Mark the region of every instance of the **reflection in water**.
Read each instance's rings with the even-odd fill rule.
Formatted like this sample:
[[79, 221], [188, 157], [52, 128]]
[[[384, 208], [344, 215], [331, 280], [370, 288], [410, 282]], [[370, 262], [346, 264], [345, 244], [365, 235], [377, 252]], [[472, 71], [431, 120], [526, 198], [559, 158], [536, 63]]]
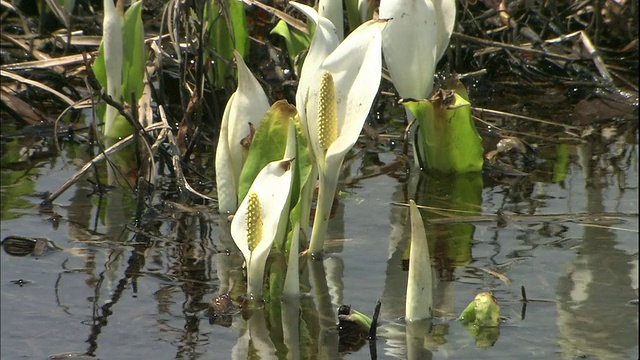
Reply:
[[[471, 246], [476, 226], [469, 224], [428, 224], [429, 220], [451, 216], [466, 216], [479, 215], [482, 198], [482, 174], [467, 174], [445, 177], [421, 174], [414, 174], [408, 185], [399, 185], [393, 196], [393, 202], [408, 203], [407, 193], [417, 204], [433, 208], [422, 212], [423, 218], [427, 223], [425, 229], [434, 268], [434, 317], [449, 319], [455, 318], [452, 283], [455, 279], [454, 274], [456, 268], [463, 267], [471, 261]], [[405, 314], [405, 301], [407, 285], [407, 264], [410, 235], [410, 224], [408, 207], [391, 207], [390, 222], [392, 231], [390, 235], [390, 253], [387, 263], [386, 279], [382, 297], [383, 306], [381, 312], [383, 318], [392, 321], [403, 321]], [[386, 354], [398, 358], [428, 358], [432, 356], [429, 350], [435, 348], [435, 343], [442, 340], [434, 340], [431, 325], [422, 327], [412, 324], [414, 332], [418, 331], [419, 335], [407, 332], [405, 337], [399, 334], [410, 329], [393, 324], [385, 328], [387, 332], [384, 336], [387, 342], [385, 350]], [[448, 324], [441, 324], [440, 332], [447, 332]]]
[[[631, 241], [637, 241], [637, 234], [626, 234], [603, 227], [583, 226], [582, 239], [575, 260], [567, 267], [565, 275], [560, 278], [557, 290], [558, 324], [560, 331], [559, 343], [565, 358], [572, 358], [585, 356], [603, 359], [625, 359], [630, 356], [629, 351], [637, 347], [638, 321], [638, 306], [630, 303], [638, 298], [637, 275], [637, 254], [630, 254], [616, 246], [629, 235]], [[606, 211], [604, 194], [607, 189], [606, 178], [595, 176], [598, 165], [592, 163], [592, 153], [591, 144], [586, 144], [582, 148], [583, 159], [582, 163], [587, 179], [592, 179], [586, 183], [586, 209], [588, 213], [602, 213]], [[620, 194], [624, 193], [624, 180], [620, 185]], [[632, 278], [636, 279], [635, 285]]]
[[[3, 282], [3, 314], [17, 330], [2, 333], [2, 339], [19, 346], [2, 346], [2, 358], [41, 358], [50, 353], [74, 350], [100, 358], [144, 358], [148, 351], [158, 358], [208, 358], [229, 355], [240, 334], [251, 334], [253, 343], [240, 344], [240, 358], [273, 357], [288, 358], [346, 357], [369, 358], [365, 347], [352, 356], [339, 353], [335, 308], [356, 292], [363, 298], [382, 297], [380, 340], [379, 358], [519, 358], [525, 349], [552, 356], [561, 352], [565, 357], [630, 358], [637, 352], [638, 276], [637, 234], [616, 229], [637, 226], [637, 158], [626, 150], [589, 149], [591, 142], [581, 147], [586, 176], [573, 173], [575, 146], [569, 145], [569, 170], [560, 183], [523, 179], [512, 185], [498, 184], [485, 189], [484, 216], [503, 209], [519, 215], [580, 212], [612, 214], [633, 212], [613, 227], [584, 226], [561, 219], [550, 221], [515, 221], [500, 229], [493, 223], [427, 225], [437, 278], [434, 294], [435, 314], [432, 325], [415, 331], [404, 323], [407, 274], [402, 268], [409, 242], [408, 209], [376, 197], [376, 205], [389, 214], [389, 242], [368, 242], [386, 261], [385, 271], [364, 262], [358, 265], [364, 275], [344, 289], [343, 275], [350, 276], [351, 251], [364, 243], [343, 241], [345, 229], [364, 237], [380, 237], [370, 221], [350, 222], [353, 217], [366, 217], [368, 212], [344, 214], [342, 206], [356, 204], [358, 195], [343, 200], [330, 224], [326, 258], [307, 267], [300, 283], [314, 291], [302, 295], [299, 305], [281, 302], [281, 309], [266, 309], [247, 321], [230, 311], [224, 326], [204, 324], [204, 308], [215, 295], [244, 293], [243, 261], [228, 233], [226, 220], [210, 215], [211, 211], [170, 210], [158, 207], [148, 210], [157, 212], [139, 224], [140, 232], [130, 232], [123, 226], [132, 219], [133, 201], [127, 190], [112, 190], [100, 198], [84, 180], [77, 183], [67, 206], [62, 197], [57, 210], [64, 214], [57, 231], [40, 215], [26, 214], [18, 219], [3, 219], [3, 229], [23, 229], [36, 223], [46, 225], [47, 236], [65, 249], [42, 257], [9, 258], [12, 267], [3, 267], [3, 279], [21, 272], [32, 282], [20, 287]], [[410, 185], [382, 180], [375, 186], [396, 186], [392, 201], [405, 203], [412, 196], [419, 204], [454, 210], [453, 215], [479, 214], [479, 187], [473, 178], [460, 180], [417, 177]], [[476, 341], [453, 318], [476, 292], [495, 286], [507, 320], [501, 327], [497, 345], [479, 352]], [[532, 298], [555, 298], [557, 313], [550, 303], [530, 302], [526, 319], [520, 320], [519, 285], [525, 285]], [[512, 281], [510, 286], [477, 269], [498, 270]], [[422, 210], [426, 222], [452, 212]], [[384, 282], [382, 293], [369, 284]]]

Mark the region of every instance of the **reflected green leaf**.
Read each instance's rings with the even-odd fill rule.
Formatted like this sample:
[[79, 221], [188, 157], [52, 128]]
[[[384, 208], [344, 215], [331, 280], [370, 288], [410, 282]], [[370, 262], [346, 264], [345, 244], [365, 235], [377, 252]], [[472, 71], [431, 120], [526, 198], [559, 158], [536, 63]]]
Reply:
[[569, 158], [569, 152], [567, 144], [558, 144], [556, 147], [556, 159], [554, 163], [552, 182], [557, 183], [562, 182], [565, 178], [567, 174], [568, 170]]

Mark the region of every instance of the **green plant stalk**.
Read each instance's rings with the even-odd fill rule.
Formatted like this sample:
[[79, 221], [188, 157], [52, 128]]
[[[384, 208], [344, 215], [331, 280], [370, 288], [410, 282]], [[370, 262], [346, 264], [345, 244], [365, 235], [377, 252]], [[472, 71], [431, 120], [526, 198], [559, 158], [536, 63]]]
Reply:
[[[124, 18], [116, 21], [114, 13], [116, 8], [111, 9], [112, 2], [107, 4], [108, 11], [104, 15], [110, 14], [111, 19], [105, 27], [102, 41], [99, 50], [99, 55], [94, 62], [93, 71], [101, 85], [107, 89], [107, 93], [117, 101], [136, 106], [136, 104], [131, 104], [131, 94], [134, 93], [136, 101], [141, 97], [144, 87], [144, 69], [146, 62], [146, 57], [144, 45], [144, 31], [141, 17], [142, 1], [138, 1], [133, 3], [124, 15]], [[110, 106], [98, 109], [99, 117], [105, 119], [104, 135], [108, 138], [117, 139], [133, 134], [133, 127]], [[109, 44], [109, 52], [105, 52], [105, 38]], [[122, 50], [110, 51], [122, 45]]]
[[317, 204], [310, 241], [309, 250], [312, 256], [320, 256], [322, 252], [324, 243], [326, 236], [330, 215], [337, 187], [339, 175], [339, 171], [334, 171], [320, 172]]
[[[300, 124], [298, 115], [295, 116], [294, 122], [296, 133], [296, 153], [294, 163], [294, 182], [292, 185], [292, 195], [291, 204], [295, 204], [291, 210], [290, 215], [290, 224], [297, 224], [301, 231], [302, 240], [306, 247], [306, 241], [310, 238], [308, 237], [309, 215], [311, 206], [311, 202], [317, 174], [314, 170], [308, 141], [305, 136]], [[287, 241], [289, 244], [285, 246], [286, 250], [290, 248], [294, 233], [295, 225], [288, 234]]]

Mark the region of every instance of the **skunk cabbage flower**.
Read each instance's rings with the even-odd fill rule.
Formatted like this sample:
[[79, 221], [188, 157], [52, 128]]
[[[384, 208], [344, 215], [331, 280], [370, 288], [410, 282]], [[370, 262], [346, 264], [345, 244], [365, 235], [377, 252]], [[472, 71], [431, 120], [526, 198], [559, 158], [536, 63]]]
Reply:
[[[384, 30], [382, 43], [385, 60], [394, 84], [401, 97], [423, 99], [428, 97], [433, 89], [433, 79], [437, 63], [447, 48], [455, 20], [455, 0], [381, 0], [378, 16], [382, 19], [390, 19]], [[420, 39], [418, 41], [406, 41], [412, 38]]]
[[282, 160], [269, 163], [260, 172], [255, 179], [247, 195], [239, 206], [231, 224], [231, 233], [235, 243], [241, 251], [247, 264], [247, 292], [250, 297], [261, 298], [262, 294], [262, 287], [266, 261], [277, 233], [281, 216], [288, 198], [292, 180], [291, 160]]
[[237, 196], [239, 180], [247, 150], [243, 140], [250, 139], [253, 129], [257, 128], [264, 115], [270, 107], [268, 99], [259, 83], [247, 67], [239, 53], [234, 52], [238, 68], [238, 89], [231, 96], [224, 111], [216, 153], [215, 165], [219, 207], [220, 213], [234, 213], [237, 207]]
[[290, 3], [300, 10], [304, 9], [309, 18], [316, 21], [318, 25], [302, 70], [299, 86], [296, 96], [296, 106], [308, 137], [318, 170], [320, 180], [318, 201], [309, 250], [314, 254], [322, 250], [327, 224], [337, 185], [339, 173], [345, 156], [357, 140], [378, 90], [381, 76], [381, 27], [384, 23], [376, 21], [368, 21], [357, 28], [329, 54], [325, 55], [332, 45], [331, 26], [324, 28], [324, 17], [318, 17], [312, 9], [306, 9], [303, 5]]
[[446, 51], [455, 25], [456, 9], [456, 4], [455, 0], [433, 0], [433, 2], [437, 18], [437, 44], [436, 63], [440, 60]]
[[318, 3], [318, 13], [320, 17], [324, 17], [330, 20], [336, 29], [337, 35], [339, 40], [342, 41], [344, 37], [344, 30], [343, 7], [342, 0], [320, 0]]

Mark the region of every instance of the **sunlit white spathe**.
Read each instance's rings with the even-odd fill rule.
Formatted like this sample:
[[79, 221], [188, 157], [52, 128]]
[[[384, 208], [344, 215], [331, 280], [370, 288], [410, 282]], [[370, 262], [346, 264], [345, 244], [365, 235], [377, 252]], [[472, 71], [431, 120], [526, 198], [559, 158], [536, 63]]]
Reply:
[[249, 224], [247, 224], [248, 207], [250, 196], [246, 196], [238, 208], [231, 224], [231, 233], [234, 241], [243, 254], [247, 267], [247, 294], [259, 299], [262, 295], [262, 287], [266, 261], [276, 236], [281, 216], [288, 198], [292, 179], [291, 160], [282, 160], [269, 163], [259, 172], [249, 190], [248, 194], [255, 193], [259, 199], [262, 230], [259, 241], [252, 251], [249, 246], [248, 237]]
[[220, 213], [225, 214], [234, 213], [238, 205], [237, 196], [240, 176], [244, 162], [241, 141], [250, 134], [249, 122], [253, 124], [254, 128], [257, 128], [263, 117], [270, 107], [268, 99], [258, 81], [247, 67], [240, 54], [234, 51], [238, 69], [238, 89], [231, 96], [224, 110], [216, 153], [215, 165], [218, 196], [218, 204]]
[[318, 12], [319, 16], [329, 19], [333, 24], [336, 30], [337, 35], [340, 42], [344, 37], [344, 30], [343, 7], [343, 0], [320, 0], [318, 3]]
[[382, 19], [390, 19], [383, 31], [382, 42], [384, 57], [394, 85], [401, 97], [408, 98], [425, 99], [430, 95], [433, 89], [434, 74], [437, 63], [444, 53], [449, 43], [455, 20], [455, 0], [381, 0], [378, 16]]
[[[385, 24], [375, 21], [368, 21], [357, 28], [341, 43], [335, 47], [338, 41], [332, 23], [321, 17], [312, 8], [292, 2], [291, 4], [303, 12], [318, 25], [310, 46], [308, 55], [303, 66], [296, 96], [296, 105], [304, 130], [307, 134], [319, 175], [319, 192], [316, 212], [309, 249], [312, 254], [321, 252], [340, 171], [345, 156], [357, 141], [378, 90], [380, 82], [382, 61], [381, 56], [381, 27]], [[326, 73], [331, 74], [335, 87], [337, 114], [337, 138], [324, 150], [320, 145], [318, 115], [321, 78]]]

